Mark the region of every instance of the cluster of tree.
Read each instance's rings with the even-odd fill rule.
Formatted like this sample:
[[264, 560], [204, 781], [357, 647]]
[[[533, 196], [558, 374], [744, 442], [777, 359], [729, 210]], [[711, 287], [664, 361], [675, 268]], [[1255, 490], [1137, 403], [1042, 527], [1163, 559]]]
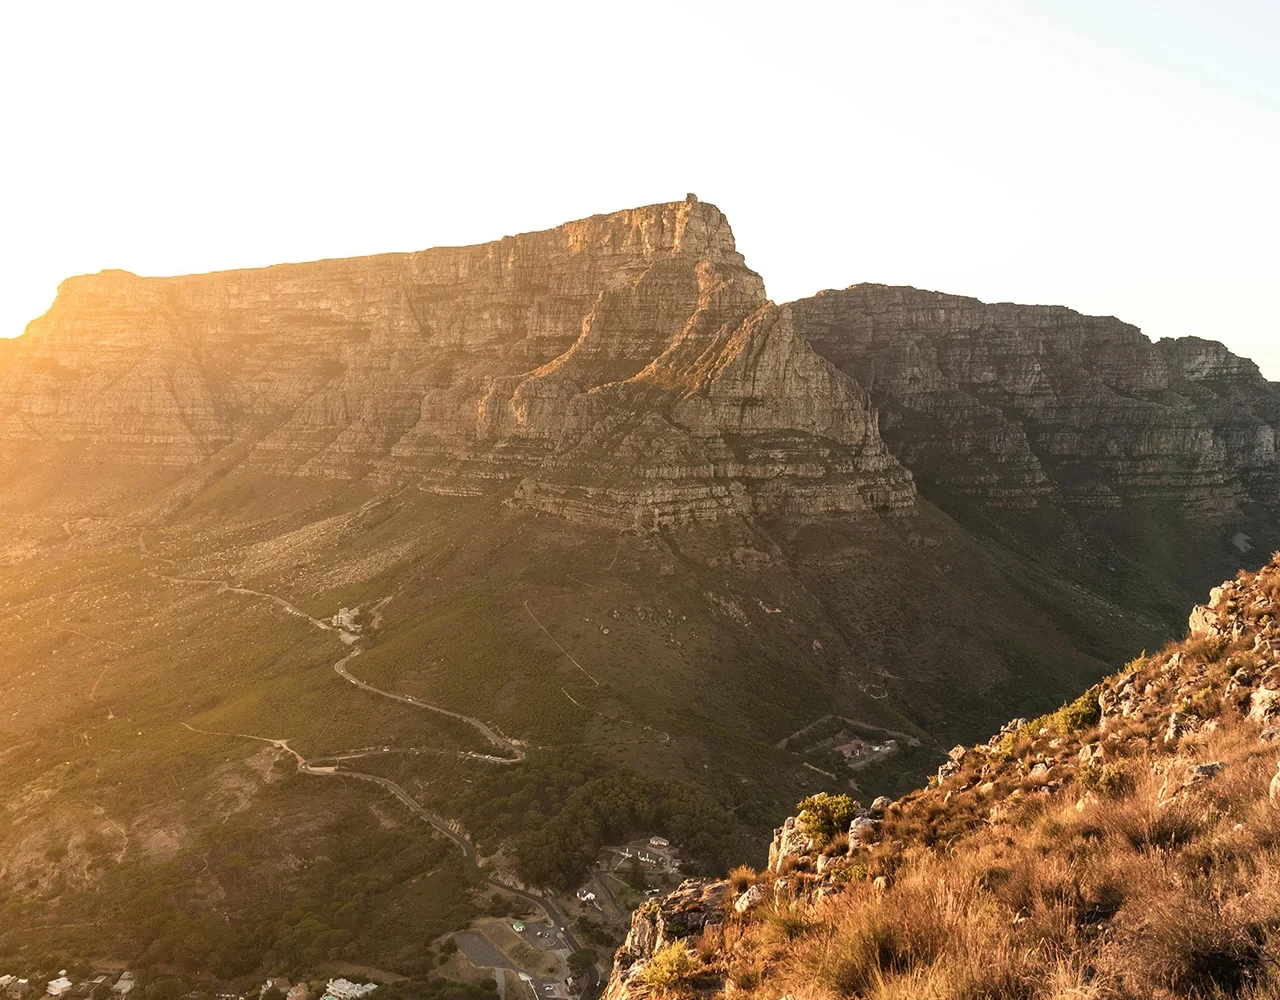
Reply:
[[540, 828], [562, 809], [569, 796], [587, 781], [607, 773], [607, 769], [595, 762], [587, 761], [570, 751], [533, 754], [516, 768], [492, 768], [470, 775], [471, 782], [463, 786], [451, 800], [451, 807], [459, 812], [474, 838], [481, 843]]
[[594, 948], [585, 947], [572, 952], [568, 957], [567, 962], [572, 973], [581, 974], [597, 963], [598, 956]]
[[496, 891], [490, 897], [485, 908], [486, 912], [492, 916], [505, 917], [512, 917], [521, 915], [529, 910], [529, 904], [521, 899], [504, 896]]
[[583, 914], [575, 922], [575, 927], [581, 936], [594, 945], [612, 950], [617, 948], [622, 942], [622, 937], [602, 924]]
[[727, 809], [704, 792], [687, 785], [620, 771], [588, 780], [565, 799], [563, 807], [543, 825], [514, 837], [513, 849], [519, 873], [528, 883], [563, 891], [580, 884], [604, 845], [621, 841], [637, 831], [661, 831], [678, 843], [686, 855], [709, 867], [722, 867], [733, 838], [734, 826]]

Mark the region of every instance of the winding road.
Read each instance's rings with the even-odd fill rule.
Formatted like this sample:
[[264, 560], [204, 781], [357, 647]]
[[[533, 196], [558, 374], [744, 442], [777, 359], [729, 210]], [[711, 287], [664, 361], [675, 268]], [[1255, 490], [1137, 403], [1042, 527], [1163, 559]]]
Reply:
[[[238, 733], [224, 733], [202, 730], [183, 722], [186, 729], [206, 735], [245, 738], [267, 743], [293, 756], [301, 773], [323, 777], [348, 777], [378, 785], [397, 799], [414, 815], [457, 845], [468, 862], [479, 871], [488, 886], [514, 894], [540, 909], [559, 931], [571, 952], [582, 948], [571, 930], [567, 918], [550, 899], [511, 884], [488, 873], [479, 863], [473, 842], [460, 825], [426, 809], [405, 789], [393, 780], [379, 775], [339, 768], [334, 762], [372, 755], [381, 751], [365, 750], [307, 759], [290, 746], [288, 740]], [[172, 584], [218, 586], [218, 593], [231, 593], [265, 599], [322, 630], [335, 633], [349, 651], [333, 665], [334, 671], [346, 681], [365, 692], [458, 720], [472, 727], [492, 745], [508, 754], [503, 756], [465, 751], [434, 751], [496, 765], [516, 764], [525, 758], [525, 751], [519, 742], [506, 737], [479, 719], [438, 706], [417, 698], [383, 690], [361, 680], [350, 673], [347, 664], [361, 653], [358, 634], [333, 623], [315, 618], [279, 596], [233, 585], [223, 580], [183, 577], [152, 573], [156, 577]], [[592, 1000], [600, 984], [599, 972], [592, 966], [581, 999]], [[175, 565], [174, 561], [150, 554], [143, 535], [138, 534], [140, 556]]]

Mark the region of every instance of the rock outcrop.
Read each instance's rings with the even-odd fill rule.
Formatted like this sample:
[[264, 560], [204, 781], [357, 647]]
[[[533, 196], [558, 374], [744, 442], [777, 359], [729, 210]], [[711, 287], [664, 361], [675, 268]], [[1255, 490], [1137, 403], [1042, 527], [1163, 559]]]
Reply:
[[638, 996], [649, 992], [642, 984], [642, 973], [657, 952], [673, 943], [686, 941], [696, 935], [707, 933], [714, 935], [717, 927], [723, 924], [725, 905], [730, 895], [730, 885], [723, 881], [685, 880], [676, 891], [658, 900], [644, 903], [633, 914], [631, 928], [623, 945], [616, 953], [612, 972], [604, 994], [605, 1000], [615, 1000], [623, 996]]

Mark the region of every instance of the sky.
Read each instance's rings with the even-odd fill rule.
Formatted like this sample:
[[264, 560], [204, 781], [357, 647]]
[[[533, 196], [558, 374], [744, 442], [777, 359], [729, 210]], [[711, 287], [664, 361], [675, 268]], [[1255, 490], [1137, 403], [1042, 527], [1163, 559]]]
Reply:
[[1195, 335], [1221, 340], [1280, 381], [1280, 59], [1280, 3], [1237, 0], [937, 0], [760, 3], [746, 0], [436, 3], [6, 3], [0, 24], [0, 333], [12, 337], [49, 306], [63, 277], [108, 268], [159, 275], [482, 242], [602, 212], [696, 195], [727, 213], [741, 250], [777, 302], [863, 281], [907, 284], [998, 301], [1060, 304], [1133, 322], [1153, 337]]

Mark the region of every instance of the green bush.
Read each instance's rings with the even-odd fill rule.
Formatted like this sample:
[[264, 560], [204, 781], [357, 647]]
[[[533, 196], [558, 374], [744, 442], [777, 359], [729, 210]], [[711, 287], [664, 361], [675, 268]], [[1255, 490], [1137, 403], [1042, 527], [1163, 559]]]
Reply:
[[[1097, 724], [1101, 718], [1101, 709], [1098, 699], [1101, 687], [1095, 686], [1071, 702], [1064, 705], [1055, 712], [1037, 719], [1028, 727], [1033, 735], [1038, 733], [1043, 727], [1060, 736], [1070, 735]], [[1007, 734], [996, 752], [1006, 758], [1012, 753], [1012, 734]], [[1001, 753], [1007, 740], [1010, 744], [1009, 753]]]
[[1077, 773], [1077, 780], [1087, 789], [1101, 795], [1112, 798], [1119, 798], [1131, 790], [1133, 783], [1132, 777], [1125, 766], [1119, 762], [1101, 764], [1091, 761], [1081, 765]]
[[642, 982], [657, 990], [671, 991], [686, 977], [696, 969], [696, 959], [683, 941], [672, 941], [658, 950], [639, 975]]
[[838, 834], [846, 830], [853, 818], [855, 809], [854, 803], [848, 795], [835, 795], [823, 792], [803, 799], [797, 806], [798, 813], [797, 820], [801, 830], [813, 839], [818, 847], [824, 846]]

